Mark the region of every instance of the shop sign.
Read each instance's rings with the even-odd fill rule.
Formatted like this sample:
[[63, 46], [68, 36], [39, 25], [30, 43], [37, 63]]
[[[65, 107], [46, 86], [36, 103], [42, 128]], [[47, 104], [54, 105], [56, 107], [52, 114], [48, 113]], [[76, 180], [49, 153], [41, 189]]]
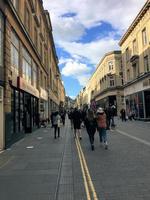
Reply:
[[143, 81], [143, 87], [147, 87], [150, 86], [150, 79], [147, 79]]
[[24, 91], [25, 91], [33, 95], [34, 96], [38, 97], [39, 99], [39, 91], [31, 85], [30, 84], [25, 81], [27, 80], [22, 79], [24, 78], [18, 77], [18, 87]]
[[48, 98], [48, 94], [47, 91], [42, 88], [40, 88], [40, 98], [46, 100], [47, 102]]

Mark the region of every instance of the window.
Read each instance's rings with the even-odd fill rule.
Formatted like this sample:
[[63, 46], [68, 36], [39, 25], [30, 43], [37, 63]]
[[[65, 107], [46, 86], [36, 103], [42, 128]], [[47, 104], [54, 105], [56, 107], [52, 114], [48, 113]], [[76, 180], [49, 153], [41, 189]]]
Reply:
[[113, 62], [111, 60], [109, 63], [108, 61], [109, 71], [113, 70]]
[[36, 27], [34, 27], [34, 39], [36, 48], [38, 49], [38, 32]]
[[145, 27], [142, 31], [142, 37], [143, 45], [144, 47], [147, 43], [147, 36], [146, 29]]
[[43, 87], [43, 72], [41, 70], [40, 75], [40, 86]]
[[25, 25], [28, 32], [30, 33], [30, 19], [31, 21], [29, 9], [26, 7], [25, 14]]
[[40, 53], [42, 59], [43, 57], [43, 49], [42, 42], [40, 42]]
[[11, 0], [12, 3], [14, 7], [18, 12], [19, 9], [19, 0]]
[[4, 66], [3, 65], [3, 47], [4, 45], [3, 46], [4, 32], [4, 23], [3, 16], [0, 11], [0, 67]]
[[128, 68], [127, 73], [127, 81], [130, 81], [130, 70]]
[[145, 56], [144, 59], [144, 66], [145, 72], [149, 72], [150, 71], [149, 67], [149, 63], [148, 56]]
[[23, 65], [22, 69], [23, 73], [23, 77], [30, 85], [31, 83], [31, 76], [32, 72], [31, 74], [32, 69], [31, 64], [31, 58], [29, 54], [28, 53], [24, 47], [23, 49]]
[[19, 69], [19, 40], [16, 34], [12, 31], [11, 34], [11, 65], [14, 69], [14, 70], [18, 75]]
[[36, 65], [33, 61], [32, 72], [32, 82], [34, 87], [37, 88], [37, 78], [38, 70]]
[[133, 66], [133, 78], [136, 78], [137, 76], [137, 67], [136, 62]]
[[114, 87], [115, 86], [115, 82], [113, 77], [110, 77], [110, 87]]
[[47, 80], [45, 75], [44, 78], [44, 89], [47, 89]]
[[136, 39], [134, 40], [133, 41], [133, 54], [136, 54], [137, 52], [137, 43]]
[[129, 53], [129, 48], [126, 48], [126, 62], [128, 62], [130, 58]]

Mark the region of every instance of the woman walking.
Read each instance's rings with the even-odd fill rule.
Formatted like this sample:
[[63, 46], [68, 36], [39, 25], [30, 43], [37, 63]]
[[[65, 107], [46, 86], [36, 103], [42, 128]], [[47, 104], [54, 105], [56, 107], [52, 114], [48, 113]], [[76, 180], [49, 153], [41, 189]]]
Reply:
[[107, 136], [106, 127], [107, 129], [106, 116], [106, 115], [103, 109], [101, 108], [100, 107], [97, 111], [97, 123], [99, 132], [100, 142], [100, 143], [104, 143], [105, 145], [105, 149], [108, 149]]
[[80, 112], [76, 107], [75, 109], [72, 116], [74, 128], [74, 135], [75, 139], [78, 133], [79, 136], [80, 141], [82, 138], [81, 134], [81, 130], [82, 116]]
[[57, 133], [59, 138], [60, 136], [60, 127], [61, 115], [60, 117], [59, 112], [55, 112], [53, 119], [54, 135], [55, 140], [56, 138]]
[[85, 124], [87, 132], [88, 133], [91, 146], [92, 152], [94, 149], [94, 137], [96, 130], [97, 125], [96, 120], [94, 113], [92, 109], [88, 109], [85, 120]]

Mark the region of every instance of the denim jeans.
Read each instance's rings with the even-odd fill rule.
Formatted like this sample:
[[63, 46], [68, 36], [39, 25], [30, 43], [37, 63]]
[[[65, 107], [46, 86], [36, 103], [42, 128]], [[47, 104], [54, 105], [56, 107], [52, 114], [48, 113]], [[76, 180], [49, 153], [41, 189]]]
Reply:
[[102, 142], [106, 143], [107, 141], [107, 137], [106, 128], [99, 128], [99, 132], [100, 142]]

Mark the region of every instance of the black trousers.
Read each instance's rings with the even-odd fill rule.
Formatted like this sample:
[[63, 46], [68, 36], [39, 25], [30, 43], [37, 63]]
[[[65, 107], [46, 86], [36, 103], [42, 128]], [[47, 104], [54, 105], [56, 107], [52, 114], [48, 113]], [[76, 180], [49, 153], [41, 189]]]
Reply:
[[90, 144], [93, 145], [94, 143], [94, 137], [96, 130], [96, 128], [94, 127], [87, 127], [87, 132], [89, 136]]
[[54, 127], [54, 138], [58, 137], [55, 135], [57, 135], [58, 132], [58, 136], [59, 138], [60, 136], [60, 127], [57, 126], [59, 125], [53, 125]]

